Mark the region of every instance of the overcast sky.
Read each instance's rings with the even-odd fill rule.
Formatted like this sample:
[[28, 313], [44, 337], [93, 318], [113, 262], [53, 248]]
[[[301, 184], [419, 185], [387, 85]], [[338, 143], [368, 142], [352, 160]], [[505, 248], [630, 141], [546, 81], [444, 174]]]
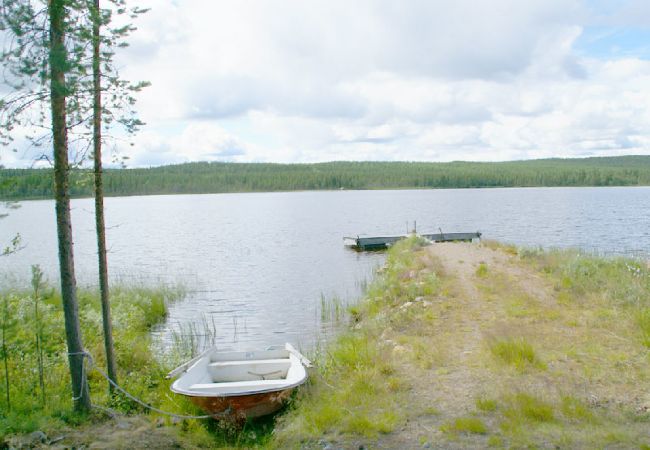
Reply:
[[[315, 162], [338, 160], [407, 160], [430, 161], [477, 160], [481, 161], [632, 154], [650, 154], [650, 0], [454, 0], [354, 0], [304, 0], [250, 1], [150, 0], [138, 2], [152, 9], [137, 21], [138, 30], [130, 37], [131, 47], [118, 55], [123, 77], [133, 80], [148, 80], [153, 84], [139, 96], [138, 111], [147, 124], [135, 139], [135, 146], [122, 149], [130, 158], [129, 167], [197, 161]], [[5, 154], [0, 163], [17, 166], [29, 164], [29, 153]]]

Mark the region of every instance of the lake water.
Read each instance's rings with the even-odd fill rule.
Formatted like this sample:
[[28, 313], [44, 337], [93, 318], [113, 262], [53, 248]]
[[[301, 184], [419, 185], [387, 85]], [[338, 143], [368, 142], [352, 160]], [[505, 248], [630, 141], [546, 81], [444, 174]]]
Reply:
[[[308, 349], [330, 332], [332, 324], [321, 320], [321, 298], [340, 298], [342, 302], [355, 301], [375, 268], [383, 262], [383, 253], [357, 253], [342, 246], [343, 235], [402, 234], [415, 219], [420, 232], [482, 231], [485, 237], [528, 246], [576, 247], [608, 253], [650, 254], [650, 187], [629, 188], [549, 188], [303, 192], [157, 196], [110, 198], [105, 199], [110, 272], [112, 280], [138, 284], [179, 283], [186, 287], [188, 296], [171, 307], [169, 321], [157, 332], [164, 338], [181, 324], [209, 322], [216, 332], [216, 343], [226, 347], [248, 349], [289, 341]], [[27, 201], [0, 222], [0, 244], [4, 244], [18, 231], [27, 247], [17, 254], [0, 259], [0, 271], [5, 282], [28, 284], [30, 265], [39, 263], [52, 283], [58, 283], [54, 207], [53, 201]], [[96, 285], [96, 250], [92, 199], [73, 200], [73, 221], [77, 277], [80, 285]]]

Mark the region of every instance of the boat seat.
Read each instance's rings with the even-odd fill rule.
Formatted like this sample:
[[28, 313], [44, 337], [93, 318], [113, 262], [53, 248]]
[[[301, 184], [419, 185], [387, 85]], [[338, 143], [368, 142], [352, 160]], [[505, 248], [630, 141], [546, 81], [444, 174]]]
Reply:
[[241, 391], [241, 392], [262, 390], [266, 390], [276, 388], [281, 388], [287, 384], [285, 380], [257, 380], [253, 381], [226, 382], [204, 383], [197, 383], [190, 386], [188, 390], [196, 392], [219, 394], [220, 393], [231, 393]]
[[208, 364], [208, 371], [213, 382], [217, 383], [232, 382], [238, 382], [285, 379], [292, 362], [285, 358], [281, 359], [246, 360], [240, 361], [223, 361], [213, 362]]

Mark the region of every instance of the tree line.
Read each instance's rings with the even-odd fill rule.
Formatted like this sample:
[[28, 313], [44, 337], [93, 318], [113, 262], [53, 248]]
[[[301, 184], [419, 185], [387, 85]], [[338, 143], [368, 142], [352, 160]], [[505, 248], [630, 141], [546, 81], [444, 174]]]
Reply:
[[[650, 185], [650, 156], [621, 156], [574, 159], [550, 159], [504, 162], [459, 162], [441, 163], [419, 162], [335, 162], [307, 164], [243, 163], [201, 162], [147, 168], [104, 169], [104, 191], [108, 196], [166, 194], [180, 194], [345, 189], [524, 187], [547, 186], [629, 186]], [[0, 198], [6, 200], [52, 198], [52, 171], [48, 169], [0, 169]], [[70, 194], [76, 197], [89, 197], [93, 195], [92, 172], [86, 169], [76, 169], [71, 172]]]

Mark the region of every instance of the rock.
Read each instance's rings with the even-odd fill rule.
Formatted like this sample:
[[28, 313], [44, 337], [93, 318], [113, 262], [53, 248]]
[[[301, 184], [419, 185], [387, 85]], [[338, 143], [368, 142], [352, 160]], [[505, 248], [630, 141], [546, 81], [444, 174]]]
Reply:
[[50, 439], [49, 443], [47, 444], [51, 446], [65, 439], [65, 435], [63, 435]]
[[414, 300], [415, 302], [419, 302], [424, 301], [424, 297], [420, 296], [421, 297], [416, 297]]
[[125, 421], [118, 421], [116, 425], [117, 428], [123, 430], [127, 430], [131, 428], [131, 424], [129, 422]]
[[427, 307], [431, 306], [432, 303], [428, 301], [423, 301], [422, 305], [424, 306], [422, 307]]
[[431, 443], [427, 442], [425, 442], [422, 447], [423, 448], [431, 448]]
[[31, 433], [27, 436], [26, 443], [28, 445], [34, 445], [40, 443], [45, 443], [47, 440], [47, 435], [43, 432], [39, 430], [38, 430]]

